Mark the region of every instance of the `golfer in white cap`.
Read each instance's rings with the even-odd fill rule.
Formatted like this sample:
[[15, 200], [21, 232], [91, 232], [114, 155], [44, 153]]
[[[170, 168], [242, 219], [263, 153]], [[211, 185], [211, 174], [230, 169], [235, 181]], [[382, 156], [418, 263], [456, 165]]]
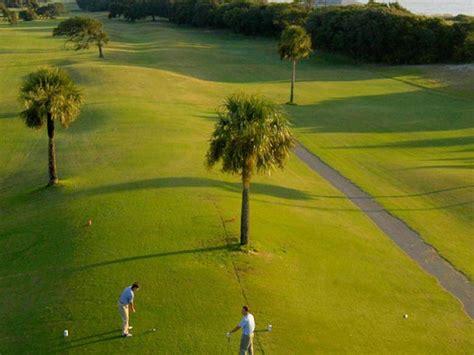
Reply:
[[240, 346], [240, 350], [239, 354], [244, 355], [248, 353], [249, 355], [253, 355], [253, 340], [255, 328], [255, 321], [253, 315], [249, 311], [248, 306], [243, 306], [241, 312], [243, 316], [239, 324], [233, 329], [229, 332], [227, 334], [228, 337], [233, 333], [242, 328], [242, 334]]
[[134, 297], [134, 293], [139, 290], [139, 286], [137, 281], [130, 286], [126, 287], [123, 291], [119, 299], [118, 304], [118, 308], [122, 321], [122, 337], [129, 337], [133, 336], [128, 331], [133, 328], [129, 325], [129, 311], [135, 312]]

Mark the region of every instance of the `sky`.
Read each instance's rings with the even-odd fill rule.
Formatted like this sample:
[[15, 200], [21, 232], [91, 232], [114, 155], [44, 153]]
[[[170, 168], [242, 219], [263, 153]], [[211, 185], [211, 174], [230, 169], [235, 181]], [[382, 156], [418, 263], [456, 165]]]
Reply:
[[[403, 6], [407, 8], [414, 13], [431, 15], [436, 14], [449, 14], [454, 15], [461, 14], [474, 15], [474, 0], [399, 0], [398, 2]], [[378, 0], [378, 2], [390, 2], [387, 0]], [[357, 1], [366, 3], [368, 1], [361, 0]]]

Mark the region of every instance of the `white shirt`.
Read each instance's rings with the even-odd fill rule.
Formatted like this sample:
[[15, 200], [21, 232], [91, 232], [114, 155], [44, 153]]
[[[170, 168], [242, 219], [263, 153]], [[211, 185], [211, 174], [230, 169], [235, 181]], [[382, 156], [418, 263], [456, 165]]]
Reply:
[[243, 334], [248, 336], [252, 334], [254, 334], [253, 333], [255, 329], [255, 322], [254, 318], [252, 314], [248, 313], [247, 315], [243, 317], [239, 324], [243, 331]]

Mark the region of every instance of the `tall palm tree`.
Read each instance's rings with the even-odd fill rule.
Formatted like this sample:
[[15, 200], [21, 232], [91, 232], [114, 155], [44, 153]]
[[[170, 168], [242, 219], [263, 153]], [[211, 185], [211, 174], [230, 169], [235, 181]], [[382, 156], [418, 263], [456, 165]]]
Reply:
[[278, 51], [282, 60], [284, 59], [291, 60], [293, 65], [292, 72], [290, 99], [291, 105], [294, 101], [294, 89], [296, 78], [296, 65], [299, 60], [309, 57], [312, 52], [312, 44], [310, 35], [300, 26], [293, 25], [287, 27], [282, 33], [280, 41], [278, 45]]
[[63, 127], [67, 128], [71, 122], [75, 120], [79, 114], [83, 98], [79, 89], [70, 78], [66, 72], [61, 69], [52, 67], [44, 67], [30, 74], [24, 81], [20, 90], [20, 101], [25, 105], [25, 110], [21, 112], [21, 116], [28, 127], [37, 129], [42, 128], [46, 123], [49, 140], [48, 146], [49, 166], [49, 185], [53, 185], [58, 183], [58, 179], [54, 138], [55, 128], [55, 121], [59, 121]]
[[207, 154], [207, 164], [210, 168], [222, 160], [222, 171], [240, 175], [243, 183], [241, 219], [241, 245], [248, 245], [249, 235], [249, 191], [252, 176], [257, 172], [267, 173], [276, 167], [282, 168], [294, 145], [294, 141], [289, 128], [290, 124], [286, 116], [279, 107], [271, 101], [261, 96], [256, 95], [234, 94], [227, 98], [218, 114], [218, 120], [210, 140], [210, 145]]

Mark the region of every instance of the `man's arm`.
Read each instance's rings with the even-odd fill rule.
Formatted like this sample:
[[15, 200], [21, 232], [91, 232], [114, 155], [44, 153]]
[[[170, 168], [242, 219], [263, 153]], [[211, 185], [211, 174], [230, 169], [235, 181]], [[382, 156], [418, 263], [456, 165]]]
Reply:
[[136, 311], [135, 306], [133, 300], [130, 304], [132, 312], [135, 313]]
[[242, 326], [238, 325], [230, 331], [229, 334], [231, 334], [235, 332], [241, 328], [241, 327]]

